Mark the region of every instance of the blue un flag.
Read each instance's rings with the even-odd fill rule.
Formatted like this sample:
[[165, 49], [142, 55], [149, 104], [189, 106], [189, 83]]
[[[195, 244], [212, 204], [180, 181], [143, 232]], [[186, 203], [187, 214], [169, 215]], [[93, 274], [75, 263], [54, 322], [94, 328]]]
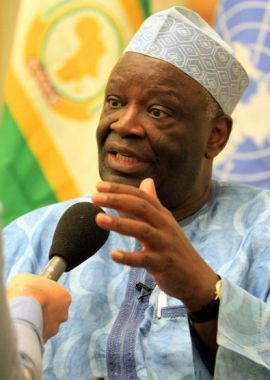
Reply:
[[236, 56], [243, 65], [248, 73], [250, 79], [250, 83], [240, 103], [236, 108], [232, 115], [234, 122], [233, 131], [229, 143], [216, 162], [214, 169], [214, 176], [220, 180], [248, 183], [257, 186], [270, 188], [270, 0], [220, 0], [218, 7], [216, 23], [216, 30], [234, 50]]

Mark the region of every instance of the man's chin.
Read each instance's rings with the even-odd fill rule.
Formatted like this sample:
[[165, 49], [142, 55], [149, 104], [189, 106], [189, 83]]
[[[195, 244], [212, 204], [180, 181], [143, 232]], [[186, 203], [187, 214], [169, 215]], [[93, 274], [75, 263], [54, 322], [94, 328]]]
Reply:
[[100, 176], [103, 181], [107, 181], [112, 182], [129, 185], [136, 187], [140, 187], [139, 186], [144, 177], [139, 177], [141, 178], [136, 177], [136, 178], [129, 175], [127, 175], [123, 173], [111, 173], [105, 172], [107, 173], [101, 173]]

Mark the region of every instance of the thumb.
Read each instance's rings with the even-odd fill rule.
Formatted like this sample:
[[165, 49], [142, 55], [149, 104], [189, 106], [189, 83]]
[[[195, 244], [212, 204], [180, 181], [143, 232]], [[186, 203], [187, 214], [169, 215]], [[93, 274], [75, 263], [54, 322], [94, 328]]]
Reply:
[[154, 198], [158, 198], [157, 195], [154, 182], [152, 178], [145, 178], [140, 184], [139, 188], [146, 193], [154, 197]]

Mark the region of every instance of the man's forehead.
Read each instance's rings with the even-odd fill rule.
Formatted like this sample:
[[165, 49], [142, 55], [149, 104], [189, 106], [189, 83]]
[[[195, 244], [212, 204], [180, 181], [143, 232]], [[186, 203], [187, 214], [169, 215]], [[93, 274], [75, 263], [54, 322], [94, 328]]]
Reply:
[[171, 87], [177, 93], [178, 87], [189, 89], [198, 93], [205, 93], [204, 87], [183, 71], [171, 64], [165, 61], [138, 53], [126, 52], [120, 59], [113, 69], [108, 82], [119, 82], [125, 85], [126, 81], [140, 84], [142, 81], [142, 77], [147, 78], [149, 83], [152, 81], [153, 85], [164, 87]]

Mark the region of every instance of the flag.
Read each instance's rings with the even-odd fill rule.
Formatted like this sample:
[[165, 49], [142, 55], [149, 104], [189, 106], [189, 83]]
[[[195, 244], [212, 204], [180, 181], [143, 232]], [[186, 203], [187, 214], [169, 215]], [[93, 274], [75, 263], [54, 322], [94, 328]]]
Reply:
[[149, 1], [103, 0], [77, 0], [73, 1], [51, 0], [38, 1], [34, 0], [23, 0], [18, 18], [10, 66], [6, 82], [5, 95], [0, 133], [0, 197], [4, 206], [4, 223], [34, 208], [55, 202], [90, 193], [98, 179], [96, 154], [95, 131], [103, 100], [102, 95], [109, 72], [127, 43], [149, 12]]
[[232, 115], [234, 122], [233, 130], [228, 144], [223, 153], [217, 159], [214, 170], [215, 177], [219, 179], [245, 183], [266, 188], [270, 188], [270, 69], [270, 0], [220, 0], [217, 13], [216, 24], [216, 30], [234, 50], [237, 57], [246, 69], [250, 79], [250, 83], [240, 103]]

